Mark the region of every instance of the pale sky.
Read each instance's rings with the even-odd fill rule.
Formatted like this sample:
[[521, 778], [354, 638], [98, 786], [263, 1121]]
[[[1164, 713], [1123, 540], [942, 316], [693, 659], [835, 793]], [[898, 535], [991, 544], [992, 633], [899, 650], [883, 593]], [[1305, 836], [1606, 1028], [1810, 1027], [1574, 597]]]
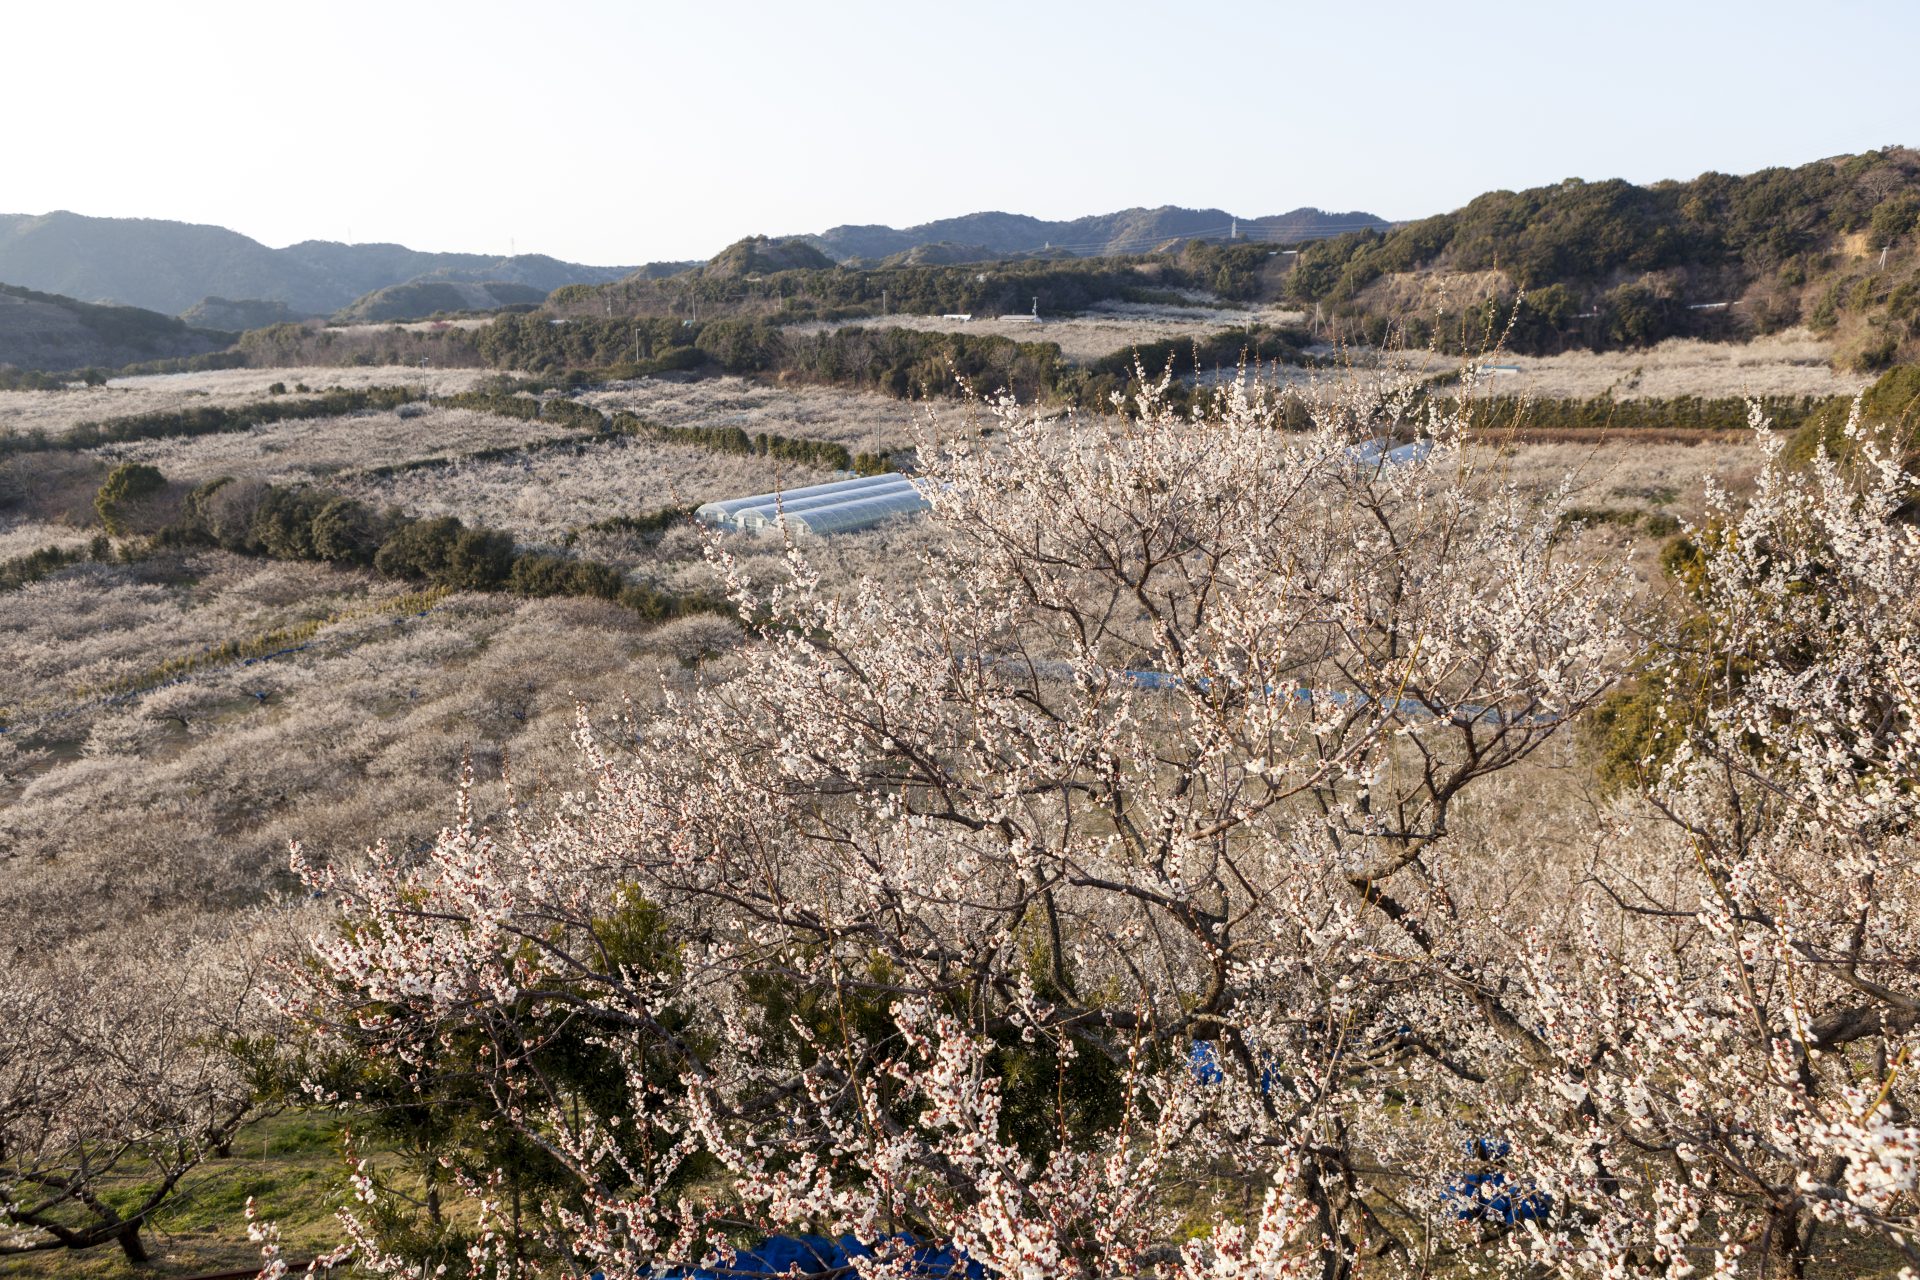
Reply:
[[303, 239], [395, 241], [426, 250], [539, 252], [598, 265], [708, 256], [744, 234], [813, 232], [838, 223], [908, 224], [992, 208], [1058, 219], [1140, 205], [1215, 206], [1246, 217], [1311, 205], [1407, 219], [1456, 207], [1483, 190], [1617, 176], [1639, 181], [1785, 165], [1895, 143], [1920, 144], [1920, 92], [1905, 65], [1920, 42], [1920, 3], [1854, 2], [1348, 3], [1063, 3], [627, 2], [596, 0], [382, 2], [0, 0], [0, 120], [5, 120], [0, 212], [143, 216], [222, 224], [276, 246]]

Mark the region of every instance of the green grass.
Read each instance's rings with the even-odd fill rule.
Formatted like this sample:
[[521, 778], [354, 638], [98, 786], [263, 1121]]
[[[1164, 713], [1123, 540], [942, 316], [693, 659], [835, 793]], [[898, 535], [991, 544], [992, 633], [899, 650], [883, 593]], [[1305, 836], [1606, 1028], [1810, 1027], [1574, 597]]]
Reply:
[[209, 1161], [189, 1177], [187, 1193], [167, 1205], [142, 1235], [153, 1258], [146, 1266], [131, 1266], [116, 1246], [108, 1245], [78, 1253], [55, 1251], [0, 1261], [0, 1276], [10, 1280], [161, 1280], [221, 1272], [260, 1264], [259, 1248], [247, 1240], [244, 1206], [251, 1195], [261, 1216], [279, 1222], [286, 1258], [301, 1262], [339, 1242], [340, 1232], [333, 1215], [343, 1174], [338, 1142], [339, 1118], [325, 1113], [293, 1111], [259, 1121], [240, 1131], [228, 1157]]

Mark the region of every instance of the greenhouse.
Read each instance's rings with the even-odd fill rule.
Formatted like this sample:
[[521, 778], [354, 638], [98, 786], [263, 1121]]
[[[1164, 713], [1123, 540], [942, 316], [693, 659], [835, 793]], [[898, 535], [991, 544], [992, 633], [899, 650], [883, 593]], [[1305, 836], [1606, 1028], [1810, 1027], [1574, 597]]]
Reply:
[[916, 484], [903, 474], [891, 473], [709, 503], [698, 508], [694, 514], [704, 522], [721, 528], [772, 535], [784, 528], [797, 535], [846, 532], [867, 528], [893, 517], [921, 512], [930, 505]]

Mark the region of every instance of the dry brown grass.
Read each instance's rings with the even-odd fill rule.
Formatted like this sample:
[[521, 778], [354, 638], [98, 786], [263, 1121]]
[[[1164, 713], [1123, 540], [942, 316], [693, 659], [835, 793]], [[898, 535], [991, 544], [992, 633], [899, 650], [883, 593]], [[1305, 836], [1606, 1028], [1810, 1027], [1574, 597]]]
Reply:
[[638, 516], [672, 505], [695, 505], [706, 501], [816, 483], [831, 478], [831, 473], [778, 459], [717, 453], [706, 448], [634, 438], [603, 438], [572, 448], [550, 449], [502, 459], [458, 463], [386, 477], [346, 477], [334, 486], [376, 506], [395, 505], [418, 516], [455, 515], [468, 522], [506, 529], [527, 545], [555, 545], [570, 529], [618, 515]]
[[348, 335], [366, 335], [390, 332], [396, 328], [409, 332], [437, 332], [449, 329], [469, 330], [482, 328], [494, 322], [497, 317], [490, 315], [482, 315], [431, 320], [409, 321], [397, 324], [370, 323], [326, 326], [328, 331]]
[[1503, 271], [1489, 270], [1472, 272], [1441, 271], [1399, 272], [1384, 275], [1360, 291], [1358, 301], [1375, 313], [1403, 315], [1430, 315], [1441, 310], [1457, 311], [1492, 298], [1511, 297], [1513, 292], [1512, 281]]
[[[1692, 339], [1670, 339], [1643, 351], [1573, 352], [1541, 357], [1494, 354], [1487, 362], [1517, 371], [1490, 375], [1482, 389], [1486, 395], [1584, 399], [1609, 393], [1617, 399], [1703, 397], [1851, 395], [1869, 384], [1874, 376], [1836, 371], [1830, 366], [1834, 346], [1803, 329], [1794, 329], [1740, 343], [1718, 343]], [[1459, 358], [1415, 351], [1405, 357], [1427, 372], [1451, 372], [1461, 367]], [[1354, 352], [1355, 358], [1367, 358], [1368, 353]]]
[[[692, 678], [685, 661], [731, 640], [712, 618], [652, 628], [627, 611], [600, 601], [456, 596], [421, 614], [370, 611], [402, 590], [363, 573], [200, 553], [136, 566], [93, 566], [11, 593], [0, 615], [0, 648], [10, 664], [10, 731], [0, 738], [0, 936], [53, 948], [82, 944], [106, 931], [133, 937], [219, 916], [286, 883], [286, 841], [299, 837], [324, 857], [346, 857], [380, 835], [409, 848], [445, 823], [447, 787], [471, 752], [489, 808], [502, 802], [500, 774], [510, 758], [515, 781], [536, 805], [549, 789], [576, 785], [577, 758], [568, 742], [574, 695], [609, 709], [630, 693], [644, 711], [668, 683]], [[334, 617], [305, 650], [263, 662], [210, 665], [182, 681], [112, 701], [88, 690], [227, 641], [318, 618]]]
[[60, 391], [0, 391], [0, 432], [63, 431], [83, 422], [145, 413], [177, 411], [198, 406], [243, 404], [267, 398], [270, 385], [283, 382], [289, 389], [303, 382], [315, 390], [401, 385], [417, 387], [432, 394], [448, 394], [469, 389], [495, 374], [476, 369], [422, 369], [411, 366], [373, 366], [365, 367], [304, 367], [226, 370], [114, 379], [101, 388], [76, 387]]
[[0, 562], [26, 555], [46, 547], [70, 548], [86, 545], [92, 532], [69, 524], [47, 522], [28, 518], [0, 518]]
[[340, 473], [422, 459], [455, 457], [485, 449], [519, 446], [573, 434], [551, 423], [514, 419], [466, 409], [408, 406], [405, 414], [392, 410], [321, 419], [298, 419], [257, 426], [245, 432], [116, 443], [89, 451], [110, 465], [136, 460], [157, 465], [169, 479], [198, 483], [222, 475], [278, 481], [312, 480]]
[[793, 437], [837, 441], [855, 452], [899, 448], [909, 443], [916, 411], [914, 405], [874, 393], [815, 386], [777, 387], [735, 376], [688, 381], [649, 378], [616, 385], [578, 397], [606, 413], [624, 410], [666, 426], [737, 427], [752, 435], [762, 432]]
[[1662, 516], [1688, 523], [1703, 517], [1705, 485], [1709, 477], [1731, 492], [1745, 491], [1758, 469], [1759, 452], [1753, 436], [1742, 433], [1689, 443], [1649, 441], [1644, 433], [1615, 432], [1596, 440], [1524, 443], [1498, 433], [1464, 451], [1469, 465], [1509, 480], [1524, 493], [1542, 498], [1571, 478], [1571, 505], [1589, 514], [1585, 528], [1572, 536], [1576, 550], [1630, 566], [1645, 592], [1658, 592], [1667, 588], [1657, 555], [1672, 535], [1649, 525], [1649, 517]]

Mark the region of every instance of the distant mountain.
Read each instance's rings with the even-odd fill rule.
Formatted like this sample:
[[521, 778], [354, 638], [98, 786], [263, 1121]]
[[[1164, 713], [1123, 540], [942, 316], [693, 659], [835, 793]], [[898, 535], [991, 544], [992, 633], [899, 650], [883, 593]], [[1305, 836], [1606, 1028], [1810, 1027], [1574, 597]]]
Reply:
[[799, 237], [838, 261], [887, 259], [926, 246], [943, 246], [937, 257], [950, 261], [970, 260], [954, 256], [954, 250], [986, 257], [1058, 251], [1084, 256], [1154, 251], [1177, 241], [1192, 239], [1225, 240], [1232, 236], [1276, 244], [1319, 239], [1359, 230], [1388, 230], [1390, 222], [1365, 212], [1328, 213], [1311, 207], [1259, 218], [1238, 218], [1222, 210], [1164, 206], [1154, 209], [1137, 208], [1065, 221], [1051, 221], [1005, 212], [981, 212], [900, 229], [882, 225], [838, 226], [818, 234]]
[[222, 349], [232, 342], [234, 335], [192, 328], [178, 318], [132, 307], [90, 305], [71, 298], [0, 284], [0, 367], [61, 372], [96, 366], [109, 369], [143, 361], [191, 356]]
[[283, 303], [298, 315], [329, 314], [376, 290], [416, 280], [512, 283], [546, 292], [569, 283], [605, 283], [625, 276], [631, 268], [585, 266], [538, 255], [499, 256], [423, 252], [392, 244], [346, 244], [311, 240], [276, 250], [226, 228], [152, 219], [95, 218], [63, 211], [40, 215], [0, 215], [0, 280], [71, 297], [140, 307], [176, 315], [211, 297]]
[[296, 320], [301, 317], [283, 302], [252, 299], [234, 300], [218, 297], [207, 297], [180, 314], [180, 318], [190, 326], [197, 328], [238, 332]]
[[829, 269], [835, 261], [802, 237], [772, 240], [765, 236], [744, 238], [727, 247], [705, 264], [703, 271], [708, 277], [733, 278], [799, 269]]
[[360, 298], [331, 317], [334, 324], [384, 323], [423, 319], [442, 312], [493, 311], [509, 306], [530, 306], [544, 302], [549, 291], [517, 283], [494, 281], [475, 283], [423, 279], [379, 289]]

